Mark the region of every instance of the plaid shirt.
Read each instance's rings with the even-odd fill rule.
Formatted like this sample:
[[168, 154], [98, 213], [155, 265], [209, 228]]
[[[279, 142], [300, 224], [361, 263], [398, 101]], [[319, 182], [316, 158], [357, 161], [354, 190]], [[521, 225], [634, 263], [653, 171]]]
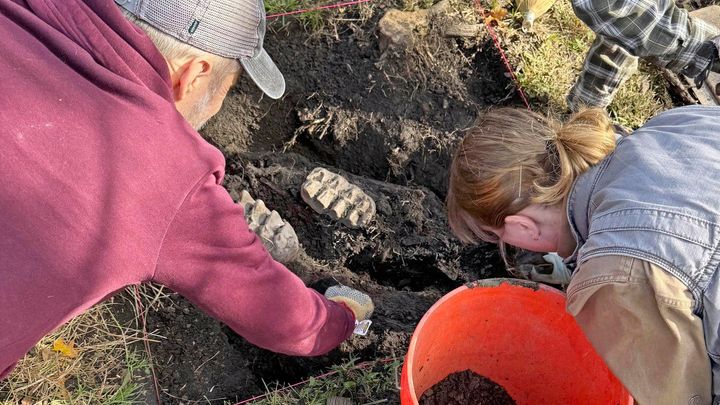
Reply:
[[569, 107], [574, 110], [582, 106], [605, 107], [610, 103], [617, 89], [637, 68], [638, 58], [643, 58], [661, 67], [693, 77], [702, 72], [712, 60], [697, 53], [703, 42], [713, 36], [720, 34], [716, 28], [698, 19], [691, 19], [686, 11], [677, 7], [672, 0], [572, 0], [575, 14], [597, 34], [596, 38], [585, 59], [583, 70], [567, 98]]

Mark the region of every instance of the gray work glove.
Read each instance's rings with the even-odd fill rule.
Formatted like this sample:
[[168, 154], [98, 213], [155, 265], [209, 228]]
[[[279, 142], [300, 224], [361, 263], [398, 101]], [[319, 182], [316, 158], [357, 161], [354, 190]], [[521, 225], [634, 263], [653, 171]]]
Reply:
[[345, 304], [354, 314], [357, 321], [360, 322], [368, 319], [372, 314], [374, 310], [374, 305], [370, 297], [366, 294], [352, 288], [342, 285], [328, 287], [325, 293], [325, 297], [328, 299], [336, 302]]
[[527, 251], [519, 254], [516, 258], [516, 262], [515, 266], [508, 268], [511, 273], [521, 278], [548, 284], [563, 285], [568, 285], [572, 274], [561, 257], [555, 253], [549, 253], [545, 254]]

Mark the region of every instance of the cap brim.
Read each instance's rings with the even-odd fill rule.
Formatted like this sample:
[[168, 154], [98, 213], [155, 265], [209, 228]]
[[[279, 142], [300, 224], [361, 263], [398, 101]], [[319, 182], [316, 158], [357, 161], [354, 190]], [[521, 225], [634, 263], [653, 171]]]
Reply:
[[258, 55], [252, 58], [245, 58], [240, 60], [243, 68], [261, 90], [271, 98], [276, 99], [281, 98], [285, 91], [285, 81], [282, 74], [271, 59], [265, 50], [262, 48]]

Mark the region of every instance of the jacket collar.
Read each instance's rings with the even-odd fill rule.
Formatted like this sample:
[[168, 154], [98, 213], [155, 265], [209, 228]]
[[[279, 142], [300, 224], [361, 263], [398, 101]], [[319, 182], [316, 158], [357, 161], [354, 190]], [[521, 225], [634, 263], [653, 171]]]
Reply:
[[598, 165], [592, 167], [578, 177], [575, 181], [571, 189], [567, 202], [567, 216], [570, 227], [576, 242], [576, 247], [571, 256], [565, 259], [566, 262], [575, 262], [579, 251], [585, 243], [588, 237], [589, 231], [591, 210], [590, 205], [591, 198], [598, 180], [602, 171], [601, 168], [605, 166], [606, 160]]

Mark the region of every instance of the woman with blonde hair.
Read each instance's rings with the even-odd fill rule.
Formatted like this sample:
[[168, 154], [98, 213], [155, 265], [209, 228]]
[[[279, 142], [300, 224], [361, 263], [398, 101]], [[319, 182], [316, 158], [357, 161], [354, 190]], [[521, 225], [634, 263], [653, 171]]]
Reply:
[[640, 404], [708, 404], [720, 401], [720, 271], [720, 108], [692, 106], [663, 112], [627, 137], [617, 136], [604, 110], [593, 109], [581, 111], [563, 123], [526, 110], [505, 108], [490, 110], [465, 135], [452, 162], [447, 203], [449, 224], [458, 238], [467, 243], [491, 242], [539, 252], [555, 252], [576, 266], [567, 289], [567, 307], [605, 361]]

